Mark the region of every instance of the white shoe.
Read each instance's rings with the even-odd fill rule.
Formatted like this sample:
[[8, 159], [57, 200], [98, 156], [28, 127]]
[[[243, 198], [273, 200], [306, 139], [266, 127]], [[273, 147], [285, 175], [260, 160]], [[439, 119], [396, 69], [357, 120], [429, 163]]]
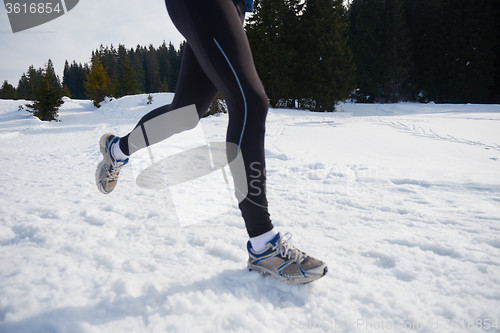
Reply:
[[119, 141], [119, 137], [109, 133], [102, 135], [100, 142], [100, 149], [103, 156], [103, 161], [97, 166], [96, 175], [95, 173], [96, 184], [100, 192], [107, 194], [111, 192], [115, 187], [117, 183], [119, 173], [121, 168], [128, 163], [129, 159], [122, 160], [118, 160], [114, 158], [112, 151], [113, 146]]
[[283, 235], [280, 232], [275, 238], [266, 244], [266, 250], [259, 253], [254, 252], [250, 242], [246, 243], [249, 255], [248, 267], [250, 269], [272, 277], [289, 284], [305, 284], [311, 282], [320, 278], [326, 274], [328, 270], [326, 263], [312, 257], [292, 246], [288, 241], [291, 237], [290, 232]]

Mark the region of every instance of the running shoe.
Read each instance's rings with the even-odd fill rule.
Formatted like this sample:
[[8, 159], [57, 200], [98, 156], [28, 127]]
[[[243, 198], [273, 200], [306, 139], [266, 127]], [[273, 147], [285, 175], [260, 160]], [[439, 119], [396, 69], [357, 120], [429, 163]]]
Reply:
[[117, 183], [119, 173], [121, 168], [128, 163], [129, 159], [123, 160], [118, 160], [114, 158], [112, 151], [113, 146], [119, 141], [119, 137], [109, 133], [102, 135], [100, 142], [100, 149], [103, 156], [103, 161], [97, 166], [96, 175], [95, 173], [96, 184], [100, 192], [107, 194], [111, 192], [115, 187]]
[[254, 252], [250, 242], [247, 243], [247, 248], [249, 255], [248, 265], [249, 269], [272, 277], [289, 284], [305, 284], [318, 279], [325, 275], [328, 271], [326, 263], [316, 259], [297, 249], [288, 242], [291, 238], [291, 234], [287, 233], [283, 235], [280, 232], [275, 238], [266, 244], [266, 250], [259, 253]]

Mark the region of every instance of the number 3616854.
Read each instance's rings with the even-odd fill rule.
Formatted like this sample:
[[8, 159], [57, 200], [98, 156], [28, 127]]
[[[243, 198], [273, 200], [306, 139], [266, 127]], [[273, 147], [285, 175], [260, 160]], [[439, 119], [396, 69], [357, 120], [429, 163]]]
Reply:
[[55, 4], [51, 3], [32, 3], [28, 4], [26, 3], [22, 4], [16, 3], [6, 3], [5, 6], [8, 14], [14, 13], [15, 14], [44, 14], [59, 13], [63, 10], [60, 8], [60, 4], [59, 2]]

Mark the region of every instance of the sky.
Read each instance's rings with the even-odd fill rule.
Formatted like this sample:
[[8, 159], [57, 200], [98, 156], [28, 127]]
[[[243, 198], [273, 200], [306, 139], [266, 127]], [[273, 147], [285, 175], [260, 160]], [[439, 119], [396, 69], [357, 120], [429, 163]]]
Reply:
[[3, 5], [0, 9], [0, 85], [5, 79], [16, 88], [23, 73], [27, 72], [30, 64], [37, 68], [44, 67], [48, 59], [52, 59], [57, 74], [62, 78], [65, 60], [69, 62], [75, 61], [82, 64], [90, 61], [91, 52], [96, 49], [102, 44], [106, 46], [122, 44], [128, 48], [134, 48], [138, 45], [147, 46], [151, 44], [156, 47], [160, 46], [164, 41], [171, 42], [177, 48], [184, 39], [172, 23], [169, 17], [163, 0], [80, 0], [76, 6], [64, 15], [54, 20], [22, 32], [12, 33], [6, 9]]

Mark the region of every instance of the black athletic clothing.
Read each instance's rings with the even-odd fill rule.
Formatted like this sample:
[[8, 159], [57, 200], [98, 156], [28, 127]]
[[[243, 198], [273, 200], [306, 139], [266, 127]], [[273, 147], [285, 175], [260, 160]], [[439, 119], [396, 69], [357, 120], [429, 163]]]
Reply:
[[[183, 54], [181, 68], [174, 98], [172, 103], [158, 108], [145, 115], [139, 122], [136, 128], [147, 121], [172, 110], [194, 104], [201, 118], [220, 90], [228, 106], [229, 118], [226, 140], [239, 146], [244, 162], [249, 194], [239, 205], [249, 236], [254, 237], [269, 231], [273, 228], [267, 208], [264, 146], [265, 124], [268, 107], [268, 99], [256, 71], [247, 38], [243, 27], [244, 13], [247, 8], [243, 0], [165, 0], [168, 12], [174, 24], [187, 41]], [[120, 139], [120, 148], [127, 156], [135, 151], [129, 151], [129, 135]], [[228, 151], [228, 160], [230, 161], [236, 156], [230, 156]]]

